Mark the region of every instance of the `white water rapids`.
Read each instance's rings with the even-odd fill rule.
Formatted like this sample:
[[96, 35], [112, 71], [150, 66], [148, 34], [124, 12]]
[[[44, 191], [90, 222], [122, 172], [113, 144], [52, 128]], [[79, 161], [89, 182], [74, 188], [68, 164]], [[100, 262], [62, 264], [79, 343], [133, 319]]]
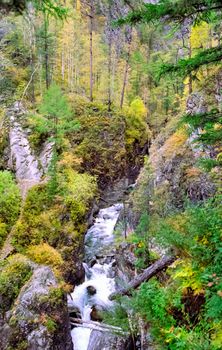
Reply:
[[[117, 204], [108, 208], [100, 210], [95, 222], [86, 234], [85, 242], [86, 248], [86, 261], [94, 259], [94, 265], [91, 267], [85, 264], [86, 277], [84, 283], [76, 287], [72, 294], [72, 298], [68, 300], [69, 304], [79, 309], [83, 321], [90, 321], [90, 315], [92, 311], [92, 307], [96, 306], [106, 310], [112, 307], [112, 303], [108, 298], [111, 293], [115, 291], [115, 282], [112, 267], [113, 261], [114, 263], [112, 252], [114, 238], [113, 233], [115, 226], [122, 208], [122, 204]], [[81, 327], [75, 327], [71, 333], [75, 350], [89, 350], [88, 346], [92, 329]], [[87, 290], [89, 286], [94, 287], [96, 291], [95, 295], [90, 295]]]

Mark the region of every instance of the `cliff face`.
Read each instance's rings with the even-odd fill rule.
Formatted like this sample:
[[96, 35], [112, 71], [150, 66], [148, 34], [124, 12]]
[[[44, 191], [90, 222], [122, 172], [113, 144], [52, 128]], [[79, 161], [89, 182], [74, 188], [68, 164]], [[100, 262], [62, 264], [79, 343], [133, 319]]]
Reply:
[[[10, 310], [4, 310], [4, 316], [2, 314], [0, 332], [1, 340], [0, 349], [3, 350], [11, 348], [22, 349], [28, 349], [32, 350], [36, 349], [41, 350], [49, 349], [72, 350], [72, 345], [67, 308], [66, 303], [66, 298], [57, 281], [53, 272], [49, 267], [43, 266], [38, 266], [26, 261], [32, 271], [32, 277], [22, 287], [18, 295], [17, 299], [13, 301]], [[7, 294], [2, 302], [6, 303]], [[10, 293], [7, 297], [10, 298]]]
[[[194, 204], [200, 203], [213, 196], [218, 186], [219, 169], [215, 169], [210, 173], [201, 168], [199, 163], [200, 159], [214, 159], [217, 153], [212, 145], [207, 147], [195, 142], [197, 138], [201, 133], [201, 130], [189, 132], [189, 125], [184, 125], [178, 128], [178, 119], [173, 117], [152, 142], [149, 152], [149, 158], [141, 172], [137, 180], [135, 190], [131, 197], [132, 201], [131, 205], [133, 209], [134, 213], [131, 219], [134, 220], [133, 227], [137, 223], [142, 212], [147, 209], [152, 213], [156, 213], [162, 217], [173, 211], [183, 210], [186, 203], [189, 201]], [[207, 108], [203, 97], [196, 93], [187, 98], [187, 114], [192, 115], [206, 112]]]

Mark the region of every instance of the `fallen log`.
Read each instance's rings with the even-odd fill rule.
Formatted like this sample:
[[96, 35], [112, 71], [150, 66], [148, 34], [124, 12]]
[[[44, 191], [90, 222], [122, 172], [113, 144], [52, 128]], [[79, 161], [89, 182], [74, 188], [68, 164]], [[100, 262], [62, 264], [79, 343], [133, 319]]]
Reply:
[[129, 334], [123, 330], [119, 327], [106, 324], [94, 321], [87, 321], [80, 319], [70, 317], [70, 324], [77, 327], [89, 328], [90, 329], [102, 331], [107, 332], [114, 332], [119, 333], [125, 335]]
[[174, 256], [164, 256], [146, 269], [140, 274], [131, 281], [129, 283], [126, 287], [122, 288], [115, 292], [110, 295], [108, 299], [113, 300], [120, 296], [126, 295], [130, 295], [132, 294], [132, 290], [137, 288], [139, 286], [144, 282], [148, 280], [159, 272], [173, 263], [176, 259]]

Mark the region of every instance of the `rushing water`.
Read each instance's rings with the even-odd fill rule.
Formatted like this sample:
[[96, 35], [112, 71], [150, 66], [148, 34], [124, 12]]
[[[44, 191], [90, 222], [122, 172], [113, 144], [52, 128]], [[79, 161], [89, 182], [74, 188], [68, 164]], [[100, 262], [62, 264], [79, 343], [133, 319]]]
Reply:
[[[87, 232], [85, 240], [85, 261], [86, 259], [85, 267], [86, 275], [84, 283], [76, 287], [69, 302], [73, 306], [79, 309], [83, 321], [90, 321], [91, 317], [92, 307], [95, 306], [101, 309], [106, 310], [113, 306], [108, 297], [115, 289], [115, 281], [112, 267], [114, 260], [114, 254], [112, 250], [113, 246], [113, 231], [119, 216], [120, 211], [122, 208], [122, 204], [117, 204], [105, 209], [101, 209], [93, 226]], [[75, 327], [71, 333], [75, 350], [89, 350], [88, 345], [91, 333], [91, 329], [82, 327]], [[94, 287], [94, 294], [92, 295], [88, 292], [87, 287]]]

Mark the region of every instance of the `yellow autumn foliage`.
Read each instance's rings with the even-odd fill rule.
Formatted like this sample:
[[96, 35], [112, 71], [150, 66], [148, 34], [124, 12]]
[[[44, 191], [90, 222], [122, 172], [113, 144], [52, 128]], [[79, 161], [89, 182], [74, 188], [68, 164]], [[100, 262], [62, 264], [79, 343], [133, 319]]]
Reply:
[[30, 259], [39, 264], [50, 265], [48, 266], [57, 267], [62, 266], [63, 260], [59, 252], [52, 247], [46, 243], [45, 243], [37, 245], [31, 246], [27, 249], [26, 254]]
[[192, 26], [191, 31], [190, 40], [191, 48], [193, 49], [197, 49], [203, 47], [207, 47], [210, 41], [210, 26], [209, 24], [205, 22], [202, 22], [197, 25]]
[[186, 259], [178, 261], [173, 267], [174, 267], [172, 274], [173, 281], [174, 280], [175, 280], [179, 281], [181, 289], [182, 289], [185, 293], [188, 288], [191, 288], [193, 291], [195, 296], [196, 295], [204, 292], [202, 283], [201, 282], [197, 273], [193, 268], [191, 264], [191, 260]]
[[163, 154], [166, 158], [170, 158], [175, 154], [182, 152], [182, 148], [185, 144], [187, 140], [188, 137], [185, 129], [184, 128], [180, 128], [172, 135], [168, 138], [163, 147]]
[[199, 168], [195, 167], [191, 167], [192, 168], [188, 168], [186, 171], [186, 177], [190, 178], [193, 177], [197, 177], [201, 174], [201, 170]]

